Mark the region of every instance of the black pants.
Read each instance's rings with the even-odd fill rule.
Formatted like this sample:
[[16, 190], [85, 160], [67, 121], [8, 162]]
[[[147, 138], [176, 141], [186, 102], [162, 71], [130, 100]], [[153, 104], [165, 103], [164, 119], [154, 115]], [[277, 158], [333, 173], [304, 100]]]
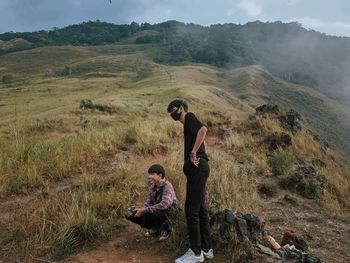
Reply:
[[202, 249], [207, 251], [211, 246], [210, 241], [210, 237], [209, 220], [208, 211], [205, 204], [206, 188], [206, 184], [210, 171], [209, 165], [207, 160], [201, 159], [198, 168], [192, 165], [186, 175], [187, 177], [187, 184], [186, 195], [185, 210], [190, 241], [190, 247], [195, 254], [200, 254]]
[[144, 214], [140, 217], [133, 217], [129, 220], [139, 225], [143, 228], [150, 229], [164, 230], [168, 230], [170, 226], [170, 219], [171, 215], [170, 210], [159, 210], [152, 213], [146, 213]]

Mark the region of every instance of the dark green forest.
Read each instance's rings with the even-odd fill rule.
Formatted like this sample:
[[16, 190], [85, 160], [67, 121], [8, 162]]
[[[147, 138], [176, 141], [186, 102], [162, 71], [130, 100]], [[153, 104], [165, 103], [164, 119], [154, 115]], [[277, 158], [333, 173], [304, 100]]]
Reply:
[[[152, 44], [160, 46], [154, 60], [159, 63], [171, 64], [194, 63], [205, 63], [224, 68], [232, 68], [255, 64], [263, 65], [275, 75], [289, 82], [310, 86], [319, 90], [329, 96], [346, 102], [350, 101], [346, 90], [350, 82], [350, 38], [330, 36], [311, 30], [304, 29], [299, 23], [265, 22], [255, 21], [243, 25], [233, 24], [220, 24], [208, 26], [203, 26], [190, 23], [187, 24], [175, 21], [170, 21], [152, 25], [148, 23], [119, 25], [98, 21], [89, 21], [59, 29], [55, 27], [53, 30], [21, 33], [9, 32], [0, 35], [0, 40], [7, 41], [17, 38], [21, 38], [33, 43], [32, 48], [53, 45], [100, 45], [116, 43], [132, 37], [136, 44]], [[12, 48], [6, 52], [15, 52], [17, 48]]]

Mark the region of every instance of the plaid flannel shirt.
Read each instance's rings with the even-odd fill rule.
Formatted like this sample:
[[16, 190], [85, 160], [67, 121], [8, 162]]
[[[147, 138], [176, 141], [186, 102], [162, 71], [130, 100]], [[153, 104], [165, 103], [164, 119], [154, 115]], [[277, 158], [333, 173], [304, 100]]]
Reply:
[[[148, 213], [152, 213], [157, 210], [161, 210], [168, 209], [177, 205], [177, 201], [174, 189], [172, 185], [168, 180], [162, 179], [161, 184], [161, 185], [158, 189], [157, 187], [152, 185], [149, 189], [147, 201], [145, 202], [144, 207]], [[157, 203], [155, 199], [156, 191], [161, 189], [162, 186], [163, 188], [163, 193], [161, 199], [161, 201]]]

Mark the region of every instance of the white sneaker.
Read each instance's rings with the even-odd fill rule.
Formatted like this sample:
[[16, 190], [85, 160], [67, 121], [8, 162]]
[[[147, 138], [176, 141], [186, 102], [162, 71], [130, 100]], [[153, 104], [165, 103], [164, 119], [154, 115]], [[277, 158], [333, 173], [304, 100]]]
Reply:
[[154, 229], [150, 229], [144, 234], [146, 238], [147, 237], [151, 237], [156, 235], [158, 231], [159, 230]]
[[159, 238], [159, 241], [163, 241], [169, 238], [170, 236], [171, 231], [169, 230], [162, 230]]
[[203, 251], [203, 254], [206, 259], [210, 259], [214, 258], [214, 256], [213, 249], [209, 249], [209, 251], [207, 252]]
[[203, 251], [202, 250], [200, 256], [196, 256], [194, 252], [190, 248], [184, 255], [175, 260], [175, 263], [193, 263], [204, 262], [204, 260], [205, 260], [203, 255]]

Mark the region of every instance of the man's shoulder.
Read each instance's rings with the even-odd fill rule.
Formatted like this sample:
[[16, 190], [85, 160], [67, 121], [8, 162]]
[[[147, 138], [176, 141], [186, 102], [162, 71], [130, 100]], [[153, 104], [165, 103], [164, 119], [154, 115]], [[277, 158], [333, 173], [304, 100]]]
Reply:
[[186, 117], [189, 118], [197, 118], [195, 114], [192, 112], [187, 112]]
[[164, 180], [164, 187], [173, 188], [173, 186], [171, 182], [167, 180]]
[[189, 123], [195, 120], [198, 120], [195, 114], [191, 112], [187, 112], [186, 116], [185, 117], [185, 123]]

